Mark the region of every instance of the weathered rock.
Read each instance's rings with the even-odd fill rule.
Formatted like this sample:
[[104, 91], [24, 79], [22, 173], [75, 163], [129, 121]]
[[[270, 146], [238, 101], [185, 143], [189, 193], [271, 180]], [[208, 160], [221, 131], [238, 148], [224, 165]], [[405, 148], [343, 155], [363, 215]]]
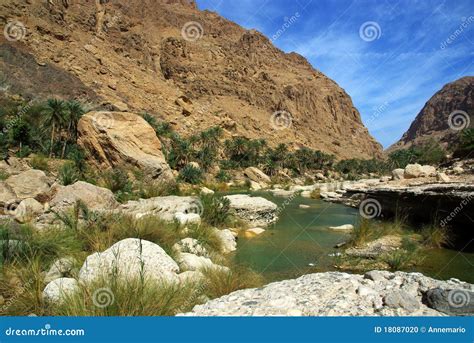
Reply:
[[78, 201], [80, 201], [86, 205], [90, 210], [113, 210], [118, 204], [113, 193], [108, 189], [96, 186], [83, 181], [79, 181], [71, 185], [59, 188], [56, 194], [50, 202], [50, 207], [58, 209], [64, 209], [73, 206]]
[[241, 219], [254, 226], [265, 227], [271, 224], [277, 220], [277, 205], [261, 197], [252, 197], [248, 195], [240, 194], [232, 195], [225, 196], [230, 202], [230, 208], [232, 213]]
[[262, 184], [267, 185], [271, 183], [271, 180], [269, 176], [259, 169], [255, 167], [249, 167], [244, 170], [244, 175], [250, 179], [250, 180], [255, 182], [259, 184]]
[[237, 249], [237, 245], [236, 238], [232, 232], [228, 229], [218, 230], [220, 229], [215, 229], [216, 236], [217, 236], [221, 243], [222, 252], [225, 253], [229, 253], [236, 250]]
[[[15, 208], [17, 207], [18, 203], [17, 197], [15, 193], [11, 187], [6, 183], [2, 181], [0, 181], [0, 214], [12, 214]], [[13, 209], [9, 207], [13, 205]]]
[[355, 227], [351, 224], [346, 224], [338, 226], [333, 226], [329, 227], [329, 229], [339, 231], [352, 231], [354, 228]]
[[90, 282], [105, 277], [109, 277], [113, 274], [120, 278], [128, 279], [138, 278], [142, 276], [158, 281], [173, 282], [177, 281], [177, 273], [179, 268], [175, 261], [158, 245], [148, 241], [133, 238], [129, 238], [118, 242], [103, 252], [89, 255], [83, 265], [79, 273], [79, 280], [85, 282]]
[[474, 292], [469, 290], [460, 288], [454, 289], [448, 289], [434, 288], [436, 289], [431, 289], [426, 292], [426, 305], [436, 310], [449, 315], [474, 315]]
[[208, 269], [217, 269], [225, 271], [230, 270], [226, 267], [215, 264], [208, 258], [203, 256], [199, 256], [189, 253], [182, 253], [178, 255], [177, 261], [182, 271], [198, 271]]
[[13, 213], [14, 219], [20, 223], [26, 223], [32, 221], [39, 215], [44, 212], [44, 206], [36, 200], [32, 198], [28, 198], [23, 200], [22, 200], [18, 206]]
[[385, 305], [389, 307], [396, 308], [394, 309], [401, 308], [407, 310], [411, 312], [416, 310], [420, 307], [421, 303], [418, 299], [405, 292], [401, 290], [396, 290], [386, 295], [383, 299]]
[[195, 213], [186, 213], [178, 212], [174, 214], [174, 218], [180, 225], [193, 224], [197, 224], [201, 222], [201, 218], [199, 214]]
[[409, 164], [405, 167], [404, 172], [404, 178], [408, 179], [421, 177], [420, 176], [424, 173], [423, 168], [420, 164]]
[[28, 198], [35, 198], [48, 192], [50, 188], [49, 180], [44, 172], [40, 170], [31, 169], [23, 172], [17, 175], [10, 176], [5, 182], [15, 194], [17, 199], [22, 200]]
[[49, 283], [56, 279], [62, 278], [69, 275], [72, 271], [76, 262], [75, 258], [69, 257], [64, 257], [66, 258], [61, 258], [55, 261], [51, 266], [49, 270], [46, 274], [44, 280], [45, 283]]
[[294, 195], [295, 193], [295, 191], [290, 190], [286, 190], [278, 188], [270, 190], [270, 191], [273, 195], [277, 197], [281, 197], [288, 198]]
[[404, 179], [404, 174], [405, 170], [400, 168], [399, 168], [392, 170], [392, 179], [395, 180], [400, 180]]
[[436, 176], [437, 172], [435, 167], [428, 165], [423, 165], [422, 167], [422, 171], [421, 176], [429, 177], [432, 176]]
[[201, 245], [197, 239], [191, 238], [185, 238], [173, 245], [173, 249], [178, 252], [183, 253], [189, 253], [200, 256], [204, 256], [207, 257], [208, 253], [206, 249]]
[[187, 196], [183, 197], [179, 196], [165, 196], [163, 197], [157, 197], [146, 199], [141, 199], [137, 201], [130, 201], [120, 206], [116, 211], [133, 215], [138, 218], [146, 216], [155, 216], [167, 221], [173, 221], [177, 213], [192, 214], [200, 214], [203, 210], [202, 205], [197, 197]]
[[215, 193], [214, 191], [206, 187], [202, 187], [200, 191], [201, 194], [204, 195], [211, 195]]
[[436, 176], [437, 176], [437, 180], [441, 182], [450, 182], [451, 180], [446, 174], [442, 172], [438, 172]]
[[89, 112], [81, 118], [78, 124], [78, 128], [79, 136], [78, 143], [87, 153], [87, 157], [91, 163], [101, 170], [108, 168], [127, 166], [140, 168], [146, 176], [154, 180], [167, 180], [172, 179], [171, 169], [166, 162], [163, 154], [161, 150], [162, 146], [153, 128], [140, 116], [132, 113], [112, 112]]
[[457, 166], [453, 168], [453, 172], [456, 174], [460, 174], [464, 173], [464, 169], [461, 167]]
[[245, 236], [246, 237], [251, 238], [259, 235], [265, 232], [265, 229], [259, 228], [250, 228], [252, 229], [247, 229], [244, 234]]
[[[451, 288], [455, 285], [454, 281], [440, 281], [425, 276], [419, 273], [391, 272], [380, 272], [381, 277], [374, 282], [362, 275], [332, 272], [305, 275], [296, 279], [271, 283], [260, 288], [240, 290], [201, 305], [195, 306], [192, 312], [183, 314], [189, 316], [264, 316], [277, 315], [287, 316], [295, 313], [306, 316], [441, 316], [445, 314], [426, 306], [423, 302], [423, 294], [432, 287]], [[474, 289], [474, 285], [463, 283], [457, 287]]]
[[66, 300], [70, 296], [79, 291], [79, 285], [76, 279], [70, 278], [59, 278], [49, 282], [43, 291], [42, 297], [44, 301], [53, 304], [59, 304]]
[[401, 236], [393, 235], [387, 235], [366, 244], [360, 247], [356, 247], [350, 248], [345, 251], [347, 255], [359, 257], [370, 258], [374, 258], [386, 253], [392, 252], [400, 248], [402, 244], [402, 240]]
[[262, 188], [261, 184], [260, 184], [257, 182], [251, 180], [250, 183], [250, 190], [255, 191], [261, 190]]

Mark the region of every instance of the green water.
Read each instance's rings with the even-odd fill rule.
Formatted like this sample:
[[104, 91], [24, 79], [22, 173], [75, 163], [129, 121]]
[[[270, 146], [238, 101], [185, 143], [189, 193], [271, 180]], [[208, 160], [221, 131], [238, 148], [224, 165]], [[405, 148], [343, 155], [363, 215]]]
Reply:
[[[252, 238], [239, 237], [238, 248], [235, 254], [235, 261], [251, 266], [255, 270], [263, 274], [268, 281], [281, 280], [300, 276], [309, 273], [334, 270], [335, 258], [328, 255], [341, 251], [333, 247], [338, 243], [343, 242], [349, 238], [349, 234], [330, 230], [326, 227], [347, 224], [356, 224], [358, 210], [342, 205], [330, 203], [319, 200], [297, 197], [291, 200], [274, 196], [266, 192], [259, 192], [252, 195], [261, 196], [277, 204], [281, 210], [278, 222], [267, 228], [266, 232], [259, 236]], [[474, 254], [461, 252], [445, 249], [432, 249], [425, 253], [425, 257], [420, 265], [408, 271], [419, 271], [426, 275], [439, 279], [447, 279], [454, 277], [464, 281], [474, 283]], [[311, 207], [304, 209], [299, 208], [300, 203]]]

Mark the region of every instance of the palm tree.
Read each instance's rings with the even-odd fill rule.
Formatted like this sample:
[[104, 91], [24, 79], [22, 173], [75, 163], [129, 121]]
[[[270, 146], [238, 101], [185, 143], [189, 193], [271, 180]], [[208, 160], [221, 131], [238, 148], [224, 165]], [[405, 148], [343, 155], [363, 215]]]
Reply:
[[67, 136], [64, 141], [61, 156], [62, 159], [64, 156], [68, 140], [73, 140], [75, 143], [77, 140], [77, 129], [78, 123], [80, 119], [85, 112], [82, 106], [79, 102], [72, 100], [74, 101], [68, 101], [65, 105], [66, 112], [63, 125], [67, 123]]
[[56, 132], [63, 127], [66, 120], [67, 114], [68, 114], [63, 100], [55, 99], [47, 99], [47, 105], [45, 111], [46, 118], [45, 121], [45, 127], [51, 128], [50, 151], [49, 157], [53, 157], [52, 156], [54, 141], [56, 136]]

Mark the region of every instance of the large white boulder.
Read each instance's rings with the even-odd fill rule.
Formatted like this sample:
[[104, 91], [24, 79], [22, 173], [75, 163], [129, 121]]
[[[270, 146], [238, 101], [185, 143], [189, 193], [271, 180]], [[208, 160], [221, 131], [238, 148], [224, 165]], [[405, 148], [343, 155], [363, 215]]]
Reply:
[[423, 168], [424, 167], [419, 164], [409, 164], [405, 167], [404, 172], [404, 178], [409, 179], [413, 178], [417, 178], [423, 175], [424, 171]]
[[427, 165], [423, 165], [422, 168], [422, 172], [421, 176], [429, 177], [434, 176], [436, 176], [437, 172], [436, 168], [433, 166]]
[[43, 291], [42, 296], [44, 301], [48, 303], [55, 304], [59, 304], [65, 301], [68, 297], [73, 295], [80, 290], [79, 284], [76, 279], [70, 278], [58, 278], [48, 283]]
[[227, 229], [219, 230], [220, 229], [215, 229], [216, 236], [217, 236], [221, 243], [222, 252], [225, 254], [236, 250], [237, 248], [237, 244], [235, 235], [233, 234], [231, 230]]
[[9, 178], [5, 180], [5, 183], [15, 195], [17, 200], [18, 198], [20, 200], [28, 198], [35, 198], [48, 192], [50, 188], [50, 183], [46, 175], [43, 171], [39, 170], [32, 169], [23, 172], [17, 175], [10, 176]]
[[113, 193], [108, 189], [101, 187], [99, 187], [83, 181], [79, 181], [74, 184], [63, 187], [59, 187], [57, 192], [50, 203], [51, 208], [62, 209], [73, 206], [78, 201], [82, 201], [90, 210], [111, 210], [118, 206]]
[[99, 252], [88, 256], [79, 273], [79, 280], [85, 282], [91, 282], [101, 278], [108, 278], [114, 276], [128, 280], [142, 277], [164, 282], [176, 282], [179, 268], [175, 261], [158, 245], [149, 241], [133, 238], [128, 238], [114, 244], [108, 249], [100, 253]]
[[14, 211], [13, 215], [16, 221], [22, 223], [26, 223], [32, 221], [39, 215], [44, 212], [44, 206], [36, 200], [32, 198], [29, 198], [22, 200], [18, 206]]
[[404, 174], [405, 170], [401, 168], [397, 168], [392, 171], [392, 179], [395, 180], [400, 180], [404, 179]]
[[260, 197], [253, 197], [243, 194], [238, 194], [225, 196], [230, 202], [230, 208], [233, 214], [253, 226], [264, 227], [273, 223], [278, 219], [277, 214], [277, 205], [267, 199]]

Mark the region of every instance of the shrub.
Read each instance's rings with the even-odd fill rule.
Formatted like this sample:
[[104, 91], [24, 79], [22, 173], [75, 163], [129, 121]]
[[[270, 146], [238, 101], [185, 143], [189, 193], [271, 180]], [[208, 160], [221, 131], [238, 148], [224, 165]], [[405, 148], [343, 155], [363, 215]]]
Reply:
[[201, 182], [203, 175], [202, 176], [202, 171], [200, 169], [188, 164], [180, 171], [178, 178], [181, 181], [187, 182], [193, 184], [197, 184]]
[[221, 182], [229, 182], [231, 179], [231, 177], [229, 173], [224, 170], [220, 170], [216, 175], [215, 179]]
[[443, 227], [439, 227], [432, 225], [426, 225], [422, 227], [421, 234], [423, 243], [426, 247], [439, 248], [450, 246], [452, 242], [451, 241], [449, 232], [447, 228]]
[[60, 168], [58, 177], [62, 185], [67, 186], [72, 184], [79, 180], [79, 176], [78, 171], [75, 166], [73, 162], [67, 162]]
[[128, 176], [127, 172], [120, 168], [114, 168], [103, 173], [103, 177], [102, 178], [106, 188], [110, 189], [114, 193], [115, 193], [117, 198], [120, 198], [125, 193], [131, 192], [132, 186]]
[[47, 158], [41, 155], [36, 155], [30, 160], [30, 164], [33, 169], [43, 170], [44, 171], [48, 171], [49, 169]]
[[227, 221], [230, 215], [229, 211], [230, 209], [230, 202], [227, 198], [213, 195], [201, 195], [200, 199], [203, 207], [202, 219], [207, 223], [212, 226], [221, 226], [227, 223]]

